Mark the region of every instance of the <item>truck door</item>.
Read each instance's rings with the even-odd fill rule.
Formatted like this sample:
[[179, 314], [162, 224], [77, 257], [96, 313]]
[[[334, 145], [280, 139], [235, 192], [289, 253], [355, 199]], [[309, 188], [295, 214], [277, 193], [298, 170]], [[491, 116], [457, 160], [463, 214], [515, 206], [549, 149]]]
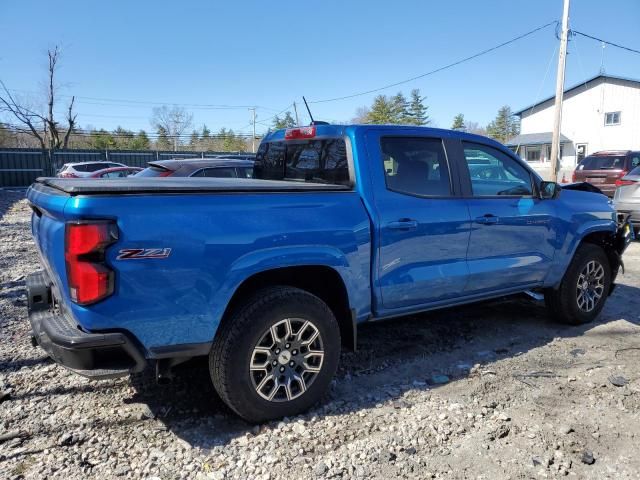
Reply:
[[373, 269], [376, 313], [382, 316], [393, 310], [429, 304], [462, 295], [467, 279], [466, 253], [469, 237], [470, 219], [465, 200], [459, 196], [458, 175], [447, 160], [443, 138], [427, 137], [419, 130], [407, 130], [398, 136], [398, 129], [390, 130], [381, 129], [368, 131], [366, 139], [373, 185], [376, 229]]
[[506, 152], [489, 145], [462, 141], [458, 143], [459, 147], [451, 156], [462, 157], [463, 172], [461, 179], [467, 200], [472, 224], [467, 259], [469, 271], [469, 281], [465, 289], [467, 294], [506, 290], [520, 286], [540, 284], [544, 280], [553, 259], [555, 238], [552, 220], [555, 214], [553, 202], [540, 200], [536, 197], [532, 174], [521, 162]]

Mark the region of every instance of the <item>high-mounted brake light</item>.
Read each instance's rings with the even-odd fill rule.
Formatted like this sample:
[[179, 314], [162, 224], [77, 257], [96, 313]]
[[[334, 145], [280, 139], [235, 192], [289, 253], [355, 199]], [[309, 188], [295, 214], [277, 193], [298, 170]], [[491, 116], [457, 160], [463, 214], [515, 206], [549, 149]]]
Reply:
[[82, 305], [94, 303], [112, 294], [114, 286], [114, 273], [104, 262], [104, 250], [117, 239], [117, 228], [115, 223], [107, 221], [91, 221], [93, 222], [70, 223], [66, 224], [65, 239], [65, 255], [67, 275], [70, 296], [73, 302]]
[[290, 128], [285, 131], [285, 140], [305, 139], [312, 138], [316, 136], [316, 126], [307, 126], [305, 127], [300, 127]]

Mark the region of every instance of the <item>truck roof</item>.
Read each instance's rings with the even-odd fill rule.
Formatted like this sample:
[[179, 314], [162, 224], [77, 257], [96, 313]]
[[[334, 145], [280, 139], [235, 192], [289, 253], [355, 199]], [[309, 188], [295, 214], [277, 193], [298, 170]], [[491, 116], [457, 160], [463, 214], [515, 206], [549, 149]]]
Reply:
[[[491, 143], [504, 148], [504, 146], [498, 142], [485, 136], [454, 130], [430, 127], [425, 127], [408, 125], [374, 124], [355, 124], [341, 125], [320, 124], [315, 125], [316, 131], [315, 138], [335, 138], [370, 130], [383, 128], [386, 130], [393, 130], [399, 133], [420, 132], [421, 135], [431, 136], [446, 138], [457, 138], [462, 140], [475, 141], [481, 141], [484, 143]], [[269, 142], [285, 140], [285, 136], [287, 129], [281, 129], [270, 132], [263, 138], [262, 142]]]

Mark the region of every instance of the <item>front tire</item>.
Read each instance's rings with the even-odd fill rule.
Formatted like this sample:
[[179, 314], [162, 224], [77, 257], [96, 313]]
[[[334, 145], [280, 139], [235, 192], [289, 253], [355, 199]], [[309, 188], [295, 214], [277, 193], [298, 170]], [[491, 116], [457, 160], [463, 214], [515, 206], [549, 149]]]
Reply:
[[241, 417], [249, 422], [256, 423], [298, 414], [308, 409], [319, 400], [330, 384], [338, 365], [341, 343], [339, 326], [332, 312], [322, 300], [306, 291], [291, 287], [282, 286], [261, 289], [222, 323], [209, 357], [209, 368], [214, 387], [225, 403]]
[[563, 323], [578, 325], [591, 322], [598, 316], [604, 306], [607, 297], [610, 291], [611, 281], [611, 268], [606, 254], [602, 248], [596, 245], [585, 243], [579, 247], [563, 278], [558, 289], [550, 289], [545, 292], [545, 301], [549, 314], [555, 319]]

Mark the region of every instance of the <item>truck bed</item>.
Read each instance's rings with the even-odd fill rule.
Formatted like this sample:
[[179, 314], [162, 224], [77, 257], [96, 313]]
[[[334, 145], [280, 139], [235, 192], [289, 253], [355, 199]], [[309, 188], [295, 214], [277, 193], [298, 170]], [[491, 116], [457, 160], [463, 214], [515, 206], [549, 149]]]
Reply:
[[52, 178], [38, 178], [35, 183], [47, 186], [71, 195], [138, 194], [212, 193], [247, 192], [305, 192], [328, 191], [351, 191], [351, 187], [339, 185], [304, 182], [226, 178], [134, 178], [112, 179], [74, 179]]

